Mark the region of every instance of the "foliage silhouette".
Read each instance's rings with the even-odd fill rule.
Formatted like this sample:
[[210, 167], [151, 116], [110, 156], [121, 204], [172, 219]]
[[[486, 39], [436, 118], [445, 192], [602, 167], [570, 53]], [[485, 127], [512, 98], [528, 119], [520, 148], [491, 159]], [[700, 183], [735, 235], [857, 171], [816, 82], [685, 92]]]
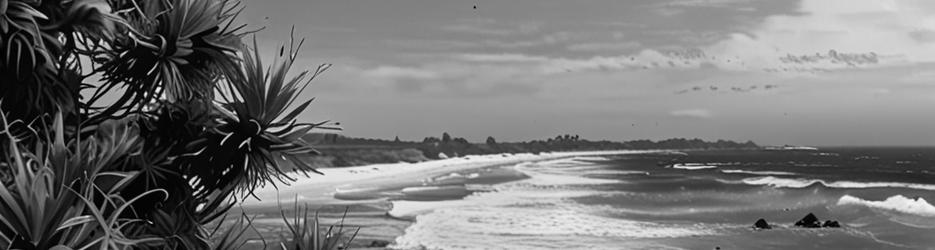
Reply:
[[[298, 98], [311, 81], [331, 65], [324, 64], [315, 70], [289, 74], [302, 42], [291, 39], [288, 48], [281, 47], [273, 67], [264, 67], [256, 41], [247, 45], [241, 41], [251, 33], [235, 20], [244, 6], [234, 0], [0, 0], [0, 132], [0, 248], [71, 249], [97, 248], [106, 249], [200, 249], [232, 247], [231, 241], [211, 242], [206, 225], [222, 219], [231, 207], [261, 186], [292, 181], [285, 171], [316, 172], [302, 158], [319, 153], [301, 138], [313, 128], [335, 129], [326, 122], [310, 123], [297, 121], [299, 116], [312, 102]], [[225, 238], [240, 234], [232, 231]]]

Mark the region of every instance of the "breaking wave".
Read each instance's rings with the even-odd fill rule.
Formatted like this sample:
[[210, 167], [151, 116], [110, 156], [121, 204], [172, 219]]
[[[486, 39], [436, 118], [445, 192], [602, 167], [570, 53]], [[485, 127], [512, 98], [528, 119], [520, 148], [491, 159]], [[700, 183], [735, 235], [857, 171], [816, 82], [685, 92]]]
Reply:
[[708, 165], [688, 164], [674, 164], [673, 163], [672, 168], [689, 170], [693, 170], [708, 169], [717, 168], [717, 166]]
[[935, 217], [935, 206], [934, 206], [921, 197], [913, 199], [900, 195], [891, 196], [882, 201], [876, 201], [866, 200], [856, 197], [848, 195], [844, 195], [838, 200], [837, 205], [860, 205], [872, 208], [894, 211], [909, 214], [930, 217]]
[[[595, 190], [587, 187], [591, 185], [616, 183], [620, 181], [585, 177], [589, 173], [572, 170], [563, 172], [558, 170], [564, 168], [567, 161], [546, 162], [518, 164], [513, 168], [526, 174], [531, 178], [518, 181], [493, 185], [491, 192], [476, 193], [459, 200], [435, 202], [405, 201], [393, 201], [393, 207], [389, 215], [400, 218], [415, 218], [415, 222], [397, 239], [392, 247], [400, 249], [533, 249], [548, 248], [571, 249], [591, 248], [606, 249], [618, 247], [635, 239], [650, 239], [715, 235], [721, 233], [719, 229], [711, 225], [699, 224], [692, 225], [639, 221], [605, 216], [595, 211], [600, 209], [578, 203], [569, 198], [578, 197], [617, 194], [621, 192]], [[661, 246], [642, 246], [646, 248], [658, 248]]]
[[736, 174], [741, 174], [762, 175], [796, 175], [798, 174], [790, 172], [774, 171], [749, 171], [745, 170], [729, 169], [725, 169], [723, 170], [719, 170], [723, 173]]
[[830, 182], [819, 179], [800, 179], [782, 178], [771, 176], [767, 176], [763, 177], [755, 177], [743, 179], [742, 182], [751, 185], [764, 185], [783, 188], [805, 188], [816, 184], [820, 184], [826, 187], [835, 188], [852, 188], [856, 189], [871, 188], [903, 188], [935, 191], [935, 185], [927, 184], [892, 182], [867, 182], [845, 181], [836, 181]]

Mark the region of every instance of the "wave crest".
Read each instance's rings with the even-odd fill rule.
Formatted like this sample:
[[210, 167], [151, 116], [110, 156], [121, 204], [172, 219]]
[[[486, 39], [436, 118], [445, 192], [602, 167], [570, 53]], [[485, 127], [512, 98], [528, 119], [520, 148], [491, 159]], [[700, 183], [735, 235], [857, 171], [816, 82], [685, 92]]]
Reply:
[[693, 170], [708, 169], [717, 168], [717, 166], [696, 164], [688, 163], [690, 164], [674, 164], [671, 166], [672, 168], [689, 170]]
[[826, 187], [835, 188], [852, 188], [856, 189], [867, 188], [903, 188], [935, 191], [935, 185], [927, 184], [892, 182], [866, 182], [844, 181], [836, 181], [830, 182], [819, 179], [798, 179], [782, 178], [771, 176], [764, 177], [755, 177], [743, 179], [742, 182], [751, 185], [765, 185], [783, 188], [804, 188], [816, 184], [820, 184]]
[[935, 217], [935, 207], [924, 199], [920, 197], [915, 199], [912, 199], [901, 195], [897, 195], [889, 197], [885, 200], [881, 201], [876, 201], [866, 200], [856, 197], [848, 195], [844, 195], [838, 200], [837, 205], [860, 205], [872, 208], [895, 211], [903, 213], [929, 217]]
[[741, 174], [762, 175], [796, 175], [796, 173], [789, 172], [775, 171], [753, 171], [734, 169], [725, 169], [723, 170], [719, 170], [723, 173], [734, 174]]

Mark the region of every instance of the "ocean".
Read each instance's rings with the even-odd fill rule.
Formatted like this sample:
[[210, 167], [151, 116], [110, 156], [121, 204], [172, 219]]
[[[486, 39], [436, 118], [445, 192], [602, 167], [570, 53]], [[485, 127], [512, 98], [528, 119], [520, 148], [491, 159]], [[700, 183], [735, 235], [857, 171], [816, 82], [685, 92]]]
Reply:
[[[395, 200], [390, 215], [415, 218], [415, 222], [390, 246], [399, 249], [935, 249], [935, 152], [935, 148], [824, 148], [817, 151], [770, 151], [766, 150], [692, 151], [598, 157], [588, 156], [479, 169], [435, 177], [440, 182], [457, 177], [472, 192], [463, 198], [443, 201]], [[802, 228], [793, 226], [794, 222], [812, 212], [820, 221], [835, 220], [841, 224], [841, 228]], [[753, 230], [754, 222], [762, 218], [774, 227], [768, 230]], [[505, 172], [512, 173], [513, 178], [503, 178]]]

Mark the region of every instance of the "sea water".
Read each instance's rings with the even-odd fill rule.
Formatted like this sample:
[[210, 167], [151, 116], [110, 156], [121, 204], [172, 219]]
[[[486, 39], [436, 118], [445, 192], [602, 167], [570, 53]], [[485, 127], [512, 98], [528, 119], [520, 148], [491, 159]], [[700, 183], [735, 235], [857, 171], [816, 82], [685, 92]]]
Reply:
[[[505, 166], [528, 176], [520, 180], [486, 185], [474, 184], [471, 189], [478, 191], [459, 200], [425, 202], [396, 200], [391, 215], [416, 219], [392, 247], [400, 249], [803, 249], [935, 249], [935, 148], [837, 148], [818, 151], [771, 151], [755, 150], [686, 152], [688, 155], [659, 153], [632, 156], [581, 157]], [[843, 227], [810, 229], [794, 227], [793, 223], [812, 212], [821, 220], [837, 220]], [[754, 230], [751, 225], [761, 217], [774, 226], [769, 230]], [[466, 174], [483, 179], [483, 171]]]

